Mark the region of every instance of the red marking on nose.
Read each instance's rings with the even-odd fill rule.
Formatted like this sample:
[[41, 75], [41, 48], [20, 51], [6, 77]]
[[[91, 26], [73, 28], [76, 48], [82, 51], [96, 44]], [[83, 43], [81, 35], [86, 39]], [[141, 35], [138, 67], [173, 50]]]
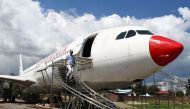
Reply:
[[176, 59], [180, 54], [183, 50], [183, 45], [180, 43], [175, 41], [168, 38], [167, 38], [160, 36], [152, 36], [149, 43], [149, 49], [151, 56], [155, 63], [161, 66], [164, 66]]

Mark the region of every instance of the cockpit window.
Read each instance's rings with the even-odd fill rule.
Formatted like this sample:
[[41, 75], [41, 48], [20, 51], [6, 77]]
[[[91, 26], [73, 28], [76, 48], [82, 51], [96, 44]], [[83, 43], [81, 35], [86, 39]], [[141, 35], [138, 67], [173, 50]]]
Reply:
[[116, 38], [116, 40], [123, 39], [125, 37], [126, 33], [127, 32], [121, 32]]
[[136, 35], [136, 32], [133, 30], [129, 30], [126, 36], [126, 38], [128, 38]]
[[145, 35], [153, 35], [150, 31], [146, 30], [136, 30], [138, 34]]

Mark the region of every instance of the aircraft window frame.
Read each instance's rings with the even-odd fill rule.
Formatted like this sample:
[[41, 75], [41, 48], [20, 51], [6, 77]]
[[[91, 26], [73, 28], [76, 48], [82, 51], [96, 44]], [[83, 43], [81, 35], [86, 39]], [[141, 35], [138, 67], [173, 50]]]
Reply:
[[[116, 40], [124, 39], [127, 33], [127, 31], [125, 31], [120, 33], [119, 33], [116, 38]], [[120, 36], [121, 36], [121, 37], [120, 38]]]
[[[137, 34], [136, 31], [132, 30], [129, 30], [126, 35], [125, 38], [129, 38], [135, 36]], [[131, 31], [135, 33], [136, 34], [132, 34], [130, 33]], [[129, 34], [131, 35], [128, 35]]]
[[137, 33], [141, 35], [155, 35], [153, 33], [148, 30], [136, 30]]

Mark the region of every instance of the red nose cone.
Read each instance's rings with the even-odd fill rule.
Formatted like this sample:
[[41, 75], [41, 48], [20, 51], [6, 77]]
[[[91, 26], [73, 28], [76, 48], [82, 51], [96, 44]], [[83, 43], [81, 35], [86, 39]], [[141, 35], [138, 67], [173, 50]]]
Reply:
[[149, 43], [149, 48], [151, 56], [155, 63], [161, 66], [164, 66], [176, 59], [180, 54], [183, 50], [183, 45], [173, 40], [160, 36], [152, 36]]

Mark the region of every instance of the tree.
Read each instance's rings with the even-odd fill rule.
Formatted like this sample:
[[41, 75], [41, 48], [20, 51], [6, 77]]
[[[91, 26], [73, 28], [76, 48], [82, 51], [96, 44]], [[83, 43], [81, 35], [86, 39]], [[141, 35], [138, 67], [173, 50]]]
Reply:
[[176, 96], [180, 97], [184, 96], [184, 93], [181, 91], [177, 91], [176, 94]]
[[158, 86], [151, 85], [153, 86], [149, 86], [147, 89], [148, 94], [152, 95], [157, 94], [155, 93], [159, 91], [160, 90], [156, 87]]
[[186, 95], [188, 95], [189, 97], [190, 93], [190, 79], [188, 79], [188, 85], [186, 85]]
[[16, 76], [16, 74], [12, 73], [9, 74], [12, 76]]
[[137, 94], [135, 95], [142, 95], [146, 94], [147, 87], [146, 86], [141, 83], [143, 82], [139, 82], [139, 84], [138, 82], [134, 88], [134, 92]]

